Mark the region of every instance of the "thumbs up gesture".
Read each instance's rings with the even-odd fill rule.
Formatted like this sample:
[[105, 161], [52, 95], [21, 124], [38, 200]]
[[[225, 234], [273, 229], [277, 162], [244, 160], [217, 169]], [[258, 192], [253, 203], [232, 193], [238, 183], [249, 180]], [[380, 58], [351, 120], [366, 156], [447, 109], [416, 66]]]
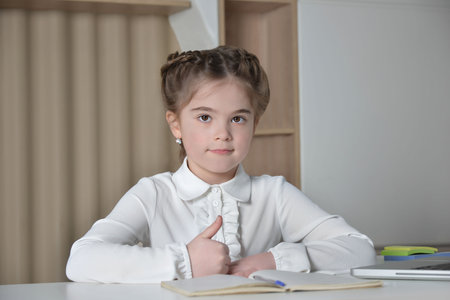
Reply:
[[218, 216], [214, 223], [213, 223], [196, 237], [186, 246], [190, 257], [193, 277], [198, 277], [216, 274], [227, 274], [229, 270], [229, 266], [231, 262], [227, 245], [217, 241], [211, 240], [211, 239], [218, 231], [222, 225], [223, 220], [221, 216]]

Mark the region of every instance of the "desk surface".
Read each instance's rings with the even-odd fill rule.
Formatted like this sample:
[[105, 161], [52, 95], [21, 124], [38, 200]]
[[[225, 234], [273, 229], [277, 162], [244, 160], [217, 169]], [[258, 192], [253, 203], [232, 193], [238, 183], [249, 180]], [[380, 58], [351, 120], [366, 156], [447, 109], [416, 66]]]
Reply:
[[[162, 288], [157, 284], [134, 285], [128, 284], [93, 284], [83, 283], [64, 282], [60, 283], [25, 284], [11, 285], [0, 285], [0, 300], [7, 300], [95, 300], [135, 300], [154, 300], [161, 299], [168, 300], [191, 299], [207, 300], [220, 299], [216, 297], [186, 297]], [[242, 299], [246, 300], [285, 299], [297, 299], [301, 296], [301, 300], [316, 299], [324, 300], [329, 299], [342, 299], [349, 300], [354, 299], [363, 300], [378, 299], [386, 299], [399, 300], [403, 299], [414, 300], [425, 300], [450, 299], [450, 281], [438, 281], [385, 280], [383, 287], [376, 288], [330, 291], [320, 291], [285, 293], [256, 294], [242, 295], [221, 296], [220, 300], [233, 300]]]

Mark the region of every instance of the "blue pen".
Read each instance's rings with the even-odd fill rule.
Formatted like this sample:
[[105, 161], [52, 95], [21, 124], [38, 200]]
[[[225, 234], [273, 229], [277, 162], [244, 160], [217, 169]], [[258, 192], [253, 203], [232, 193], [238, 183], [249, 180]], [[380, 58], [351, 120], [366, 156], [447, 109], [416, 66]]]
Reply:
[[263, 276], [254, 275], [256, 276], [253, 276], [254, 279], [267, 282], [278, 285], [282, 287], [284, 287], [286, 284], [283, 282], [278, 280], [274, 280], [262, 277]]

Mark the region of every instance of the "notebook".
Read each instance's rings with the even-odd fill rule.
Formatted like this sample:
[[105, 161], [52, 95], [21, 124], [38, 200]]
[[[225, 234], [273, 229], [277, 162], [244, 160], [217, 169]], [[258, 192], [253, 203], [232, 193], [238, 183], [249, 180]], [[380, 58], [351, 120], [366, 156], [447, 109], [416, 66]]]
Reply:
[[324, 290], [354, 289], [357, 288], [370, 288], [382, 286], [382, 281], [376, 280], [364, 280], [351, 277], [342, 277], [325, 274], [315, 273], [303, 273], [272, 270], [262, 270], [252, 273], [248, 278], [237, 276], [220, 274], [203, 277], [189, 279], [161, 282], [161, 286], [186, 296], [226, 295], [233, 294], [265, 293], [270, 292], [290, 292], [301, 291]]
[[351, 274], [356, 277], [362, 278], [379, 279], [405, 279], [428, 280], [450, 280], [450, 257], [446, 256], [435, 256], [433, 257], [429, 257], [411, 260], [399, 261], [391, 261], [375, 265], [356, 268], [351, 270]]

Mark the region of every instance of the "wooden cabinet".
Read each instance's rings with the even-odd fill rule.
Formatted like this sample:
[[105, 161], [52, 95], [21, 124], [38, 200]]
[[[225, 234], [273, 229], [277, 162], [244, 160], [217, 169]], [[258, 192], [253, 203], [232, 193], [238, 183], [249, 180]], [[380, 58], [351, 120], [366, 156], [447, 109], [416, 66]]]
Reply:
[[248, 173], [254, 175], [268, 174], [285, 176], [287, 180], [299, 187], [300, 183], [299, 125], [298, 69], [297, 26], [297, 0], [283, 0], [277, 1], [253, 0], [220, 0], [219, 5], [220, 35], [220, 43], [242, 47], [258, 56], [268, 75], [271, 91], [271, 97], [269, 105], [258, 126], [251, 150], [244, 164]]
[[[242, 47], [256, 54], [259, 58], [268, 75], [271, 91], [271, 98], [268, 108], [259, 123], [250, 153], [244, 163], [246, 170], [253, 175], [269, 174], [285, 176], [288, 181], [300, 187], [299, 121], [298, 70], [297, 0], [218, 0], [219, 6], [219, 36], [220, 44], [232, 45]], [[2, 0], [0, 7], [4, 8], [15, 7], [24, 7], [30, 9], [56, 9], [72, 11], [94, 11], [100, 13], [107, 13], [118, 12], [126, 14], [152, 14], [169, 15], [189, 8], [192, 4], [187, 0], [40, 0], [36, 1], [20, 0]]]

